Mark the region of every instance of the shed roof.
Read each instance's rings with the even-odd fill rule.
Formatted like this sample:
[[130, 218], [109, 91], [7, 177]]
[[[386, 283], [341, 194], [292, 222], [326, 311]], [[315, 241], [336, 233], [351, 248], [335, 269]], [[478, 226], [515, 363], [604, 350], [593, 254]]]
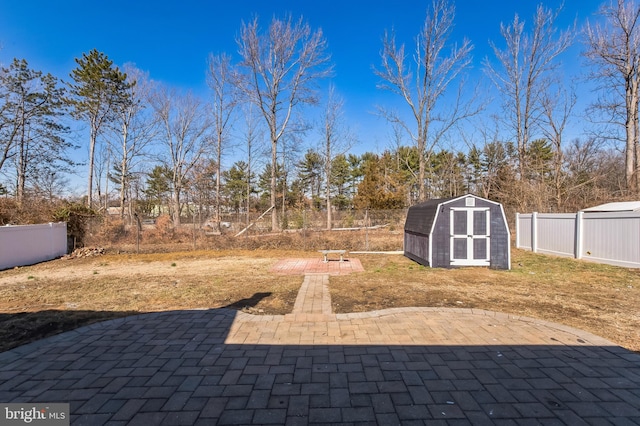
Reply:
[[629, 211], [633, 212], [640, 211], [640, 201], [626, 201], [624, 202], [616, 202], [608, 203], [584, 209], [581, 211], [590, 212], [620, 212]]
[[451, 198], [433, 199], [410, 207], [408, 211], [404, 229], [405, 231], [416, 232], [423, 234], [428, 234], [431, 230], [433, 223], [435, 219], [438, 207], [440, 204], [461, 197], [453, 197]]

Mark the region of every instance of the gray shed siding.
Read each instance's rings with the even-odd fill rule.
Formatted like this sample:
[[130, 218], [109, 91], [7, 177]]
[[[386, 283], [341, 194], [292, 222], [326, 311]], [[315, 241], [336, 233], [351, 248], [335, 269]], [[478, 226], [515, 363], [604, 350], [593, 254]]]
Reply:
[[[504, 214], [501, 205], [472, 195], [449, 199], [432, 200], [410, 208], [405, 226], [405, 256], [425, 266], [451, 268], [451, 254], [450, 250], [451, 240], [450, 214], [451, 208], [466, 208], [466, 198], [471, 197], [475, 199], [475, 208], [485, 208], [489, 209], [490, 233], [489, 245], [490, 249], [489, 267], [501, 269], [510, 269], [510, 235]], [[475, 252], [482, 252], [484, 247], [474, 247]], [[429, 249], [430, 245], [432, 250], [430, 263]]]
[[437, 215], [437, 207], [442, 203], [452, 199], [451, 197], [446, 199], [435, 199], [413, 206], [409, 210], [405, 224], [404, 243], [405, 256], [425, 266], [433, 266], [429, 264], [430, 232]]
[[429, 266], [429, 236], [424, 234], [420, 234], [409, 231], [405, 231], [404, 238], [405, 256], [425, 266]]
[[510, 234], [504, 213], [501, 205], [496, 205], [492, 207], [491, 213], [491, 235], [490, 246], [491, 252], [490, 259], [491, 267], [501, 269], [510, 269]]

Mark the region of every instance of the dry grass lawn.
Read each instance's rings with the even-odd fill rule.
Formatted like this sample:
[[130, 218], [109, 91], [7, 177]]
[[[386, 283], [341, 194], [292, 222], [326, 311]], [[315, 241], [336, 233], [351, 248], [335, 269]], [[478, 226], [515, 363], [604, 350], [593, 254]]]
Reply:
[[[143, 312], [230, 307], [256, 314], [283, 314], [290, 313], [303, 277], [274, 275], [269, 270], [279, 259], [290, 257], [318, 257], [318, 253], [280, 250], [247, 251], [233, 250], [130, 255], [111, 254], [87, 259], [60, 260], [0, 272], [0, 351], [89, 323]], [[609, 339], [631, 350], [640, 351], [640, 271], [539, 255], [513, 250], [513, 271], [500, 271], [478, 268], [450, 270], [425, 268], [399, 255], [358, 255], [366, 272], [330, 278], [334, 312], [357, 312], [404, 306], [440, 306], [478, 308], [517, 314], [561, 323], [586, 330]]]

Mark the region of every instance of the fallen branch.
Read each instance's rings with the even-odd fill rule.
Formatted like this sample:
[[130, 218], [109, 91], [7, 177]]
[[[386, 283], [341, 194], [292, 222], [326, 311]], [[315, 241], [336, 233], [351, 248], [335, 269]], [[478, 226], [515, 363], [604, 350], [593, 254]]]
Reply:
[[386, 227], [387, 227], [391, 224], [385, 224], [383, 225], [378, 225], [366, 227], [359, 227], [339, 228], [332, 228], [331, 231], [352, 231], [368, 229], [378, 229]]
[[238, 233], [234, 236], [237, 237], [241, 235], [256, 223], [276, 206], [272, 205], [272, 206], [259, 216], [255, 221], [251, 223]]

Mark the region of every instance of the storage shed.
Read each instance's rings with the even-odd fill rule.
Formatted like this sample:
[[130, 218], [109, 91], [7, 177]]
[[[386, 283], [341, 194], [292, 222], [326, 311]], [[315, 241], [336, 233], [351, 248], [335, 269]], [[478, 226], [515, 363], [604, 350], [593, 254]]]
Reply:
[[510, 234], [503, 208], [501, 204], [469, 194], [458, 197], [443, 199], [433, 199], [409, 208], [404, 229], [404, 252], [405, 256], [425, 266], [448, 268], [466, 266], [487, 266], [498, 269], [510, 269]]

